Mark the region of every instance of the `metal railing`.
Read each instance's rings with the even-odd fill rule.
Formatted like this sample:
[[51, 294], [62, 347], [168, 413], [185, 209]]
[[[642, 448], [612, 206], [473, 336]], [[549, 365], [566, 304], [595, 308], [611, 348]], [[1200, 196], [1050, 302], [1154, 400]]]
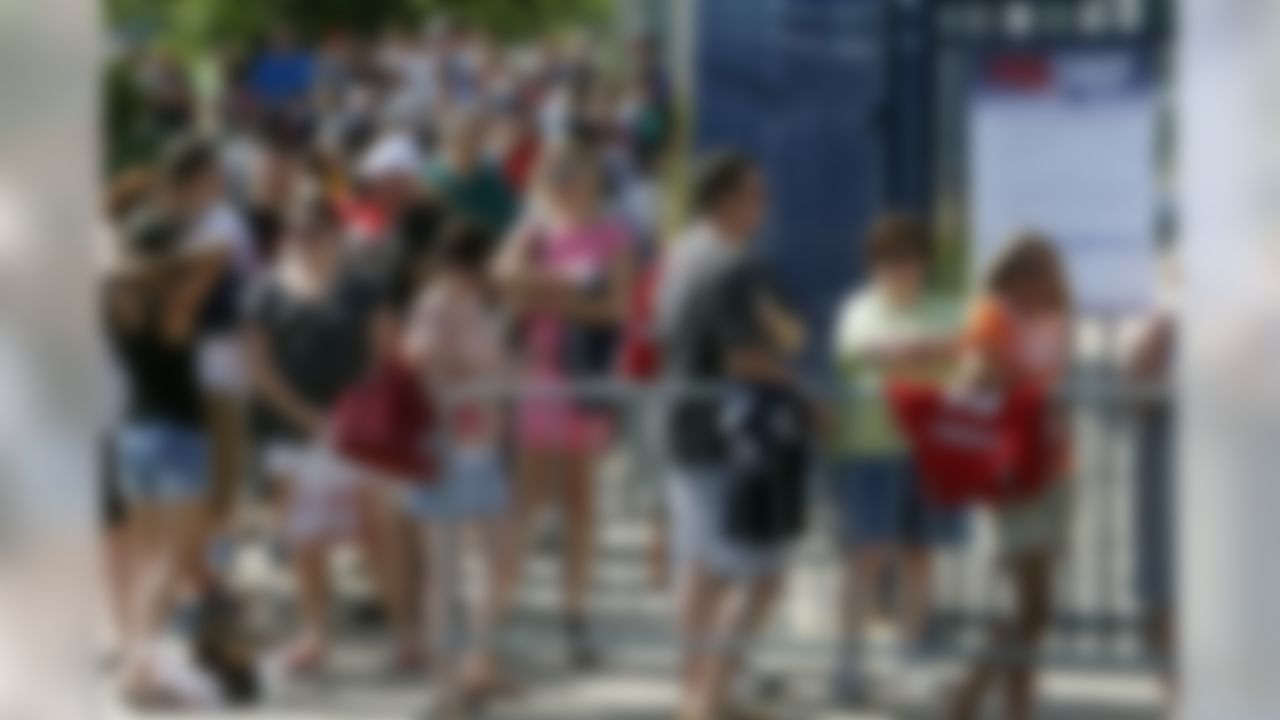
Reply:
[[[1136, 478], [1136, 449], [1143, 416], [1137, 409], [1145, 404], [1170, 401], [1167, 389], [1096, 378], [1075, 383], [1058, 399], [1071, 418], [1074, 462], [1071, 479], [1071, 526], [1058, 564], [1052, 631], [1036, 661], [1059, 667], [1099, 670], [1148, 670], [1160, 664], [1143, 643], [1145, 600], [1138, 582], [1139, 565], [1148, 553], [1168, 552], [1175, 538], [1141, 538], [1137, 514], [1155, 498], [1142, 497]], [[652, 584], [645, 575], [645, 548], [662, 529], [652, 520], [662, 512], [671, 463], [664, 449], [668, 429], [662, 410], [676, 398], [715, 397], [725, 388], [712, 385], [637, 384], [613, 379], [544, 386], [518, 385], [451, 388], [441, 400], [444, 406], [480, 401], [497, 403], [512, 412], [519, 403], [533, 401], [590, 402], [593, 409], [608, 408], [613, 421], [612, 443], [602, 452], [599, 467], [601, 551], [593, 588], [597, 616], [592, 632], [605, 649], [653, 648], [673, 650], [680, 644], [674, 634], [675, 599], [669, 585]], [[760, 645], [779, 655], [820, 659], [836, 651], [839, 574], [846, 560], [826, 498], [828, 462], [822, 462], [812, 481], [814, 513], [788, 564], [789, 589]], [[997, 561], [996, 542], [984, 510], [969, 509], [969, 528], [963, 543], [936, 551], [931, 654], [942, 660], [972, 659], [985, 652], [986, 629], [1008, 610], [1009, 592]], [[867, 401], [869, 392], [814, 388], [811, 395], [826, 403]], [[535, 571], [521, 600], [524, 610], [553, 601]], [[874, 654], [894, 647], [893, 643], [870, 642], [865, 648]], [[515, 629], [514, 634], [532, 642], [543, 638], [536, 631]], [[536, 542], [528, 551], [543, 556], [548, 545]]]

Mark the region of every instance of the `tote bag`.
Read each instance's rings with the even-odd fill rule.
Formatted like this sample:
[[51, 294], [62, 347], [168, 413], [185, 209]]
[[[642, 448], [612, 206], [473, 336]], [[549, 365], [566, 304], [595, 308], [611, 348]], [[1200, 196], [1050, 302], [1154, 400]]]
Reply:
[[1028, 386], [1000, 392], [961, 391], [925, 384], [893, 383], [886, 389], [889, 403], [917, 462], [926, 497], [935, 504], [954, 508], [977, 503], [1000, 505], [1036, 495], [1053, 479], [1052, 464], [1057, 445], [1050, 418], [1049, 400], [1038, 389]]
[[333, 444], [338, 454], [354, 463], [377, 471], [399, 481], [423, 483], [433, 481], [437, 465], [436, 459], [431, 451], [430, 435], [435, 419], [434, 408], [416, 373], [407, 363], [399, 360], [384, 360], [378, 364], [370, 375], [343, 395], [336, 408], [333, 436]]

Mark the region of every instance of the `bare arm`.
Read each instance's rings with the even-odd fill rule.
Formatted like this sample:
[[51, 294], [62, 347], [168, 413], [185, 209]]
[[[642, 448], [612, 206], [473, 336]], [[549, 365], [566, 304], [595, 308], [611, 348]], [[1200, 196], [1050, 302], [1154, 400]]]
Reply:
[[394, 311], [386, 306], [379, 306], [371, 315], [369, 322], [367, 339], [370, 343], [370, 360], [375, 363], [382, 359], [393, 357], [404, 349], [400, 342], [401, 332], [401, 326]]
[[754, 383], [781, 384], [789, 384], [793, 378], [785, 363], [780, 361], [775, 353], [763, 349], [741, 348], [728, 353], [727, 368], [729, 376], [737, 380]]
[[868, 364], [884, 371], [893, 372], [899, 371], [910, 372], [921, 368], [954, 361], [961, 356], [963, 343], [957, 335], [944, 335], [935, 337], [925, 337], [902, 340], [887, 343], [867, 344], [846, 349], [842, 354], [844, 362]]
[[589, 323], [611, 324], [624, 322], [630, 309], [634, 276], [634, 263], [630, 251], [622, 251], [614, 258], [607, 269], [602, 293], [585, 293], [580, 289], [564, 284], [563, 295], [559, 298], [560, 312], [571, 319]]
[[166, 263], [163, 271], [180, 273], [182, 278], [179, 287], [169, 295], [163, 318], [166, 335], [176, 339], [188, 337], [193, 332], [199, 315], [211, 294], [225, 275], [230, 265], [230, 254], [227, 250], [206, 250], [197, 255]]
[[760, 283], [758, 273], [749, 269], [737, 272], [729, 278], [717, 315], [720, 319], [718, 331], [723, 333], [728, 350], [725, 357], [728, 374], [737, 380], [770, 384], [791, 384], [792, 376], [785, 359], [787, 353], [778, 340], [796, 338], [779, 338], [778, 334], [784, 334], [796, 328], [786, 327], [794, 320]]
[[117, 334], [128, 334], [137, 330], [142, 320], [142, 307], [135, 290], [129, 287], [130, 277], [121, 271], [110, 275], [104, 280], [102, 292], [104, 313], [103, 318], [108, 330]]
[[1126, 364], [1128, 374], [1132, 379], [1142, 382], [1154, 382], [1160, 380], [1167, 370], [1173, 343], [1173, 324], [1168, 317], [1155, 318], [1145, 326]]
[[761, 316], [761, 322], [767, 329], [773, 340], [786, 355], [794, 355], [800, 352], [808, 341], [808, 334], [803, 322], [788, 309], [772, 297], [767, 296], [760, 299], [758, 310]]
[[533, 258], [537, 229], [531, 222], [523, 222], [518, 225], [507, 238], [494, 262], [493, 275], [498, 290], [510, 307], [519, 312], [532, 312], [555, 307], [563, 290], [562, 284], [536, 270]]

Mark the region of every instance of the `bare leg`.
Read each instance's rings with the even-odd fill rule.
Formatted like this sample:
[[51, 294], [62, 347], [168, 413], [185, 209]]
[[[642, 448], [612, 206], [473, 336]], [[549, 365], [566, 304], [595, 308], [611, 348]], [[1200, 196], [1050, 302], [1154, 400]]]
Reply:
[[1045, 552], [1035, 552], [1016, 559], [1012, 563], [1017, 605], [1014, 628], [1015, 662], [1008, 673], [1006, 691], [1007, 715], [1011, 720], [1030, 720], [1034, 715], [1037, 670], [1036, 656], [1048, 627], [1052, 608], [1052, 556]]
[[326, 644], [328, 621], [329, 589], [327, 560], [328, 556], [328, 544], [320, 540], [309, 540], [297, 543], [293, 550], [295, 573], [299, 594], [300, 611], [304, 636], [320, 647]]
[[591, 574], [596, 546], [595, 457], [588, 453], [572, 453], [565, 456], [563, 482], [561, 489], [566, 526], [566, 542], [564, 546], [564, 591], [565, 613], [569, 618], [586, 618]]
[[753, 580], [741, 590], [739, 601], [723, 626], [719, 636], [724, 647], [718, 648], [707, 663], [702, 690], [706, 707], [718, 712], [729, 704], [729, 692], [733, 681], [752, 643], [758, 635], [783, 588], [783, 578], [779, 573]]
[[281, 476], [274, 479], [277, 490], [276, 507], [279, 531], [289, 544], [289, 559], [298, 597], [300, 624], [298, 637], [288, 650], [287, 662], [292, 670], [302, 672], [313, 670], [323, 663], [327, 649], [329, 597], [328, 566], [328, 542], [322, 538], [299, 538], [295, 518], [300, 514], [300, 503], [305, 501], [296, 479], [289, 476]]
[[840, 617], [843, 650], [850, 655], [857, 655], [875, 612], [879, 595], [878, 591], [890, 558], [890, 548], [882, 546], [867, 546], [855, 550], [847, 564], [842, 579], [842, 599]]
[[459, 557], [461, 551], [460, 530], [456, 522], [448, 519], [437, 519], [420, 532], [424, 552], [429, 555], [433, 576], [424, 593], [427, 623], [434, 629], [430, 651], [434, 680], [438, 695], [437, 703], [440, 708], [454, 709], [461, 700], [460, 674], [458, 657], [463, 636], [458, 630], [453, 611], [456, 595], [462, 583], [461, 570], [464, 566]]
[[244, 466], [244, 448], [246, 441], [246, 434], [244, 415], [239, 399], [231, 395], [223, 393], [210, 393], [205, 397], [207, 424], [211, 441], [210, 468], [212, 482], [207, 499], [208, 512], [202, 523], [202, 542], [206, 543], [228, 528], [238, 498]]
[[921, 546], [910, 546], [905, 549], [901, 558], [899, 574], [901, 581], [902, 593], [899, 609], [899, 629], [905, 644], [909, 647], [916, 645], [922, 638], [930, 609], [932, 593], [932, 563], [929, 548]]
[[131, 509], [127, 532], [130, 553], [134, 561], [134, 571], [125, 602], [125, 647], [127, 656], [137, 659], [143, 651], [148, 638], [147, 618], [149, 614], [150, 596], [154, 591], [160, 571], [162, 544], [159, 531], [160, 519], [158, 510], [150, 504], [139, 504]]
[[123, 646], [134, 633], [131, 627], [130, 604], [135, 583], [136, 559], [134, 555], [134, 544], [127, 520], [118, 527], [108, 530], [104, 538], [105, 549], [106, 577], [108, 585], [107, 599], [117, 641]]
[[512, 568], [513, 562], [514, 536], [509, 518], [501, 517], [479, 522], [474, 529], [476, 538], [487, 573], [484, 591], [472, 619], [473, 654], [476, 673], [485, 677], [485, 682], [491, 682], [496, 672], [493, 661], [493, 652], [498, 632], [510, 609], [515, 588]]
[[[506, 692], [509, 688], [498, 670], [494, 655], [497, 630], [506, 614], [514, 588], [512, 566], [513, 535], [510, 519], [505, 518], [476, 522], [439, 521], [431, 532], [431, 549], [438, 575], [430, 590], [430, 617], [433, 624], [449, 634], [439, 638], [434, 648], [435, 677], [440, 688], [440, 706], [447, 710], [462, 710], [490, 696]], [[467, 558], [477, 549], [484, 569], [483, 588], [479, 596], [469, 596], [462, 592], [466, 585]]]
[[410, 521], [398, 510], [386, 484], [374, 479], [366, 479], [359, 488], [361, 539], [365, 560], [376, 584], [396, 642], [397, 662], [408, 662], [416, 651], [417, 640], [412, 621], [412, 608], [414, 591], [409, 584], [409, 549], [406, 542], [407, 525]]
[[864, 546], [854, 550], [845, 561], [841, 581], [840, 597], [838, 602], [841, 637], [837, 655], [833, 689], [838, 703], [847, 706], [862, 704], [865, 699], [865, 684], [862, 676], [864, 643], [878, 598], [877, 590], [887, 568], [890, 550], [883, 546]]
[[694, 717], [706, 715], [711, 709], [707, 704], [706, 682], [710, 655], [714, 652], [716, 618], [721, 615], [729, 587], [727, 583], [717, 577], [697, 561], [690, 561], [689, 567], [680, 569], [686, 576], [681, 584], [682, 591], [679, 624], [680, 636], [683, 644], [681, 678], [682, 683], [681, 706]]
[[1162, 681], [1167, 704], [1172, 708], [1176, 702], [1178, 691], [1177, 662], [1173, 615], [1171, 608], [1167, 606], [1149, 609], [1145, 621], [1145, 632], [1148, 649], [1162, 666]]
[[184, 581], [188, 579], [204, 580], [208, 575], [205, 560], [205, 543], [204, 522], [208, 512], [206, 504], [199, 499], [187, 502], [175, 503], [165, 506], [161, 511], [163, 527], [162, 542], [166, 548], [161, 563], [164, 568], [154, 601], [152, 612], [152, 627], [162, 627], [175, 607]]
[[513, 534], [515, 547], [511, 565], [512, 575], [511, 582], [513, 595], [517, 592], [524, 573], [524, 568], [531, 551], [530, 544], [535, 521], [549, 500], [555, 477], [555, 456], [546, 452], [531, 448], [521, 448], [517, 460], [515, 494], [516, 499]]
[[151, 673], [150, 642], [158, 636], [173, 609], [177, 590], [188, 566], [185, 562], [193, 545], [197, 546], [201, 527], [197, 520], [203, 516], [204, 504], [195, 501], [183, 503], [162, 505], [149, 503], [138, 506], [131, 515], [133, 553], [138, 562], [138, 571], [128, 609], [129, 636], [126, 644], [130, 658], [125, 678], [130, 693], [140, 697], [148, 696], [153, 690]]
[[1035, 689], [1034, 655], [1047, 628], [1050, 612], [1052, 569], [1051, 556], [1046, 553], [1030, 553], [1017, 558], [1011, 558], [1007, 567], [1014, 586], [1015, 600], [1014, 617], [998, 626], [992, 638], [987, 657], [979, 659], [958, 689], [951, 703], [949, 718], [953, 720], [970, 720], [977, 717], [987, 690], [1000, 677], [1006, 678], [1006, 716], [1012, 720], [1023, 720], [1032, 717]]
[[572, 664], [580, 669], [590, 669], [598, 664], [599, 658], [590, 640], [588, 602], [596, 543], [594, 457], [588, 453], [565, 453], [562, 457], [560, 500], [563, 513], [565, 541], [562, 545], [562, 583], [563, 613], [566, 637]]

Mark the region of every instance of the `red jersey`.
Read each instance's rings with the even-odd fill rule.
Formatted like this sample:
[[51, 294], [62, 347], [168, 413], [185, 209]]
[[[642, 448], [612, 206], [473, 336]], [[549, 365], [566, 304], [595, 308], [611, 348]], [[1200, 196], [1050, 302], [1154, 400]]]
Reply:
[[936, 504], [955, 507], [975, 503], [1001, 504], [1033, 497], [1058, 476], [1054, 471], [1059, 433], [1051, 427], [1053, 414], [1049, 410], [1047, 395], [1029, 384], [1004, 393], [963, 394], [930, 385], [893, 382], [887, 390], [889, 402], [918, 464], [927, 497]]

